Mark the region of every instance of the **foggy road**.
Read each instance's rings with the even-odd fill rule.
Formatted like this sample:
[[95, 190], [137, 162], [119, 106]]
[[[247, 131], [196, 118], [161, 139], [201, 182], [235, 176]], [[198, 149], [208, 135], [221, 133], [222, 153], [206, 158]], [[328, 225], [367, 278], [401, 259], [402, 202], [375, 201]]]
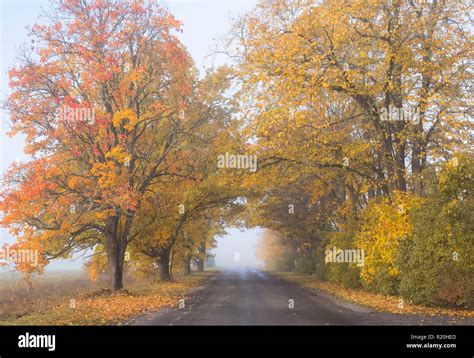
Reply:
[[[435, 317], [415, 315], [402, 315], [374, 312], [369, 308], [345, 302], [324, 293], [303, 289], [269, 274], [256, 269], [240, 269], [242, 270], [224, 271], [219, 273], [202, 286], [190, 292], [186, 299], [181, 302], [181, 307], [168, 308], [141, 316], [127, 323], [131, 325], [372, 325], [376, 324], [387, 325], [393, 324], [406, 325], [438, 325], [461, 324], [448, 317]], [[463, 324], [473, 324], [472, 319], [461, 322]]]

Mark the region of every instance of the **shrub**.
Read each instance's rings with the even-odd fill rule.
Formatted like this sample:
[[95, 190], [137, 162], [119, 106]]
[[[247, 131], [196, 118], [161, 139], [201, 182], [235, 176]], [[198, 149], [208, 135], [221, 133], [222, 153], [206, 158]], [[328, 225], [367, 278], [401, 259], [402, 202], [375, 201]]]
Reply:
[[458, 156], [446, 165], [441, 172], [437, 182], [429, 192], [425, 204], [412, 212], [411, 217], [413, 232], [401, 245], [398, 259], [400, 270], [400, 293], [406, 298], [417, 304], [432, 305], [446, 305], [471, 308], [473, 306], [474, 296], [474, 264], [472, 259], [474, 255], [473, 245], [474, 239], [474, 203], [472, 194], [474, 187], [474, 168], [472, 156]]
[[421, 203], [420, 199], [410, 194], [400, 192], [396, 192], [391, 198], [387, 197], [379, 202], [373, 201], [368, 206], [361, 214], [360, 224], [356, 234], [356, 245], [365, 251], [365, 264], [361, 270], [361, 277], [364, 287], [372, 291], [384, 294], [398, 294], [399, 274], [396, 259], [398, 252], [400, 243], [411, 233], [412, 228], [409, 219], [409, 213]]
[[[327, 270], [327, 279], [332, 282], [342, 285], [349, 288], [357, 288], [361, 287], [360, 274], [361, 269], [355, 263], [324, 263]], [[347, 249], [356, 249], [353, 232], [349, 231], [350, 232], [339, 232], [335, 233], [330, 236], [329, 244], [327, 245], [326, 249], [330, 250], [334, 247], [344, 250]]]

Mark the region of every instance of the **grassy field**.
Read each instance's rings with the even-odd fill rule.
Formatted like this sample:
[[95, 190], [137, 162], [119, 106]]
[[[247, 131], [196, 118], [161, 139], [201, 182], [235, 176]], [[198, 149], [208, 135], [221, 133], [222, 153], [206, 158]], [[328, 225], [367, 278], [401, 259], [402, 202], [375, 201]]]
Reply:
[[177, 306], [188, 290], [198, 286], [214, 274], [212, 272], [194, 273], [189, 276], [175, 275], [175, 280], [171, 282], [162, 282], [150, 280], [139, 280], [128, 278], [126, 282], [126, 289], [114, 293], [110, 293], [103, 282], [92, 282], [81, 272], [53, 272], [40, 276], [36, 276], [33, 280], [33, 289], [28, 289], [19, 276], [11, 274], [0, 274], [0, 325], [96, 325], [119, 324], [136, 315], [161, 308], [165, 306]]
[[424, 307], [411, 304], [405, 302], [401, 305], [400, 297], [377, 294], [357, 289], [351, 289], [332, 283], [319, 281], [313, 276], [304, 276], [286, 272], [276, 272], [272, 271], [270, 273], [296, 285], [307, 288], [323, 291], [347, 301], [370, 307], [377, 311], [401, 314], [420, 314], [433, 316], [444, 315], [454, 317], [474, 317], [474, 311], [439, 308]]

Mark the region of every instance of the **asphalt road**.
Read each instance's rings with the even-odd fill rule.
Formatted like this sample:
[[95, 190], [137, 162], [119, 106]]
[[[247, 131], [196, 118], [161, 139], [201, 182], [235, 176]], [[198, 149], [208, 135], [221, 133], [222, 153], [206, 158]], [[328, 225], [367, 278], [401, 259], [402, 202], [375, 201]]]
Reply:
[[303, 289], [267, 273], [254, 269], [241, 269], [243, 270], [224, 271], [219, 273], [202, 286], [190, 292], [184, 301], [178, 302], [174, 308], [167, 308], [138, 317], [126, 323], [132, 325], [433, 325], [474, 324], [473, 319], [461, 320], [448, 317], [436, 317], [416, 315], [400, 315], [375, 312], [366, 307], [345, 302], [325, 293], [312, 290]]

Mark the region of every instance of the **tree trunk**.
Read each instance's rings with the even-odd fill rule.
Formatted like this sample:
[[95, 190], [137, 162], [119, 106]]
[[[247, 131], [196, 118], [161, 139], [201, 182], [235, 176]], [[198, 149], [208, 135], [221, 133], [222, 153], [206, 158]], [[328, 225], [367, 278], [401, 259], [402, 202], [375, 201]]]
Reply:
[[406, 156], [405, 149], [406, 143], [404, 142], [400, 143], [397, 149], [396, 157], [397, 171], [397, 189], [401, 191], [405, 192], [407, 191], [406, 178], [405, 180], [406, 170], [405, 162]]
[[169, 281], [171, 280], [170, 271], [170, 249], [168, 248], [163, 248], [160, 252], [159, 256], [159, 260], [158, 264], [159, 268], [160, 278], [161, 281]]
[[413, 190], [416, 195], [422, 195], [423, 193], [422, 173], [423, 165], [423, 159], [422, 134], [422, 122], [421, 118], [424, 118], [424, 112], [420, 114], [420, 123], [415, 127], [414, 132], [412, 156], [412, 160], [411, 165], [413, 181]]
[[123, 274], [124, 262], [125, 248], [122, 242], [118, 240], [116, 242], [115, 240], [109, 244], [109, 253], [108, 257], [109, 271], [109, 276], [110, 284], [111, 288], [114, 292], [123, 288]]
[[170, 280], [173, 280], [173, 276], [174, 260], [174, 250], [170, 249], [171, 254], [168, 256], [170, 256], [169, 267], [169, 274]]
[[421, 163], [419, 150], [414, 145], [413, 152], [412, 166], [413, 188], [413, 192], [417, 195], [422, 195], [423, 193], [423, 188], [421, 172], [422, 172], [422, 167]]
[[204, 272], [204, 260], [202, 259], [198, 259], [197, 264], [197, 271], [200, 272]]
[[204, 265], [206, 248], [206, 244], [204, 242], [199, 246], [198, 250], [199, 254], [199, 258], [197, 260], [197, 271], [199, 272], [203, 272], [204, 270]]
[[183, 263], [183, 271], [185, 275], [190, 275], [191, 273], [191, 260], [190, 258], [186, 258]]

